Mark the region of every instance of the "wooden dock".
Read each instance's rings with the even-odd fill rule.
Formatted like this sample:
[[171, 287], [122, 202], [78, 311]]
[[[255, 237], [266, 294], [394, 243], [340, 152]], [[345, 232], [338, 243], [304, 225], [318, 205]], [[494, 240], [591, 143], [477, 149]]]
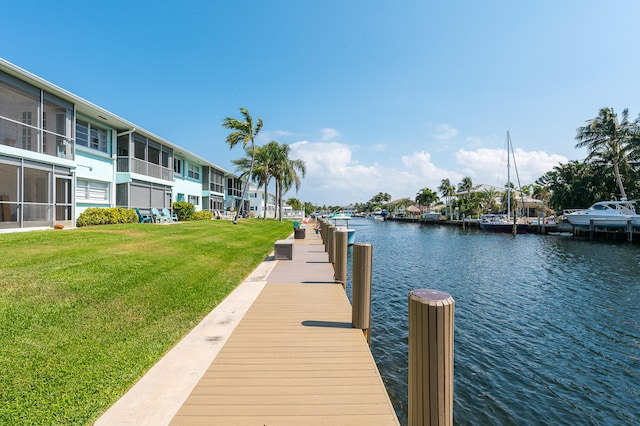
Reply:
[[171, 421], [172, 425], [394, 425], [399, 423], [362, 331], [351, 327], [351, 306], [342, 286], [333, 282], [333, 270], [319, 236], [307, 228], [306, 238], [294, 240], [293, 260], [279, 260], [267, 277], [265, 286]]

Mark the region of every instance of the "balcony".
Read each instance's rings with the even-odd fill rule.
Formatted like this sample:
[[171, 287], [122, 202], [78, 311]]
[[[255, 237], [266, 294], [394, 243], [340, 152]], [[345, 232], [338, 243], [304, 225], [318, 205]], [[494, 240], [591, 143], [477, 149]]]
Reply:
[[173, 181], [173, 170], [159, 165], [135, 158], [127, 157], [117, 157], [117, 172], [127, 173], [126, 172], [134, 173], [151, 177], [169, 181]]

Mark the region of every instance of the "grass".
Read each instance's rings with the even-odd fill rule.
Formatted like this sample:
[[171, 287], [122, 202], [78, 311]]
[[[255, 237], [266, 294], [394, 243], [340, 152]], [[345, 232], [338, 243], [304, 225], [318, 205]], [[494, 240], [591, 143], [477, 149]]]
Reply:
[[80, 228], [74, 230], [0, 234], [0, 424], [91, 424], [174, 345], [239, 284], [273, 249], [273, 242], [291, 234], [291, 222], [242, 220], [236, 226], [226, 221], [199, 221], [170, 226], [131, 224]]

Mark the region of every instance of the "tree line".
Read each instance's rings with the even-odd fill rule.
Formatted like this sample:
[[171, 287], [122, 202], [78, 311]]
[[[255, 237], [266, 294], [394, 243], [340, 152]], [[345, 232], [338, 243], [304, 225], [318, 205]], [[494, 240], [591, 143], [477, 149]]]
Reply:
[[[587, 148], [587, 157], [582, 161], [572, 160], [565, 164], [559, 164], [539, 178], [533, 184], [522, 187], [519, 193], [543, 201], [544, 205], [557, 212], [570, 208], [585, 208], [598, 201], [620, 199], [635, 199], [640, 197], [640, 114], [634, 122], [629, 119], [628, 108], [623, 111], [620, 120], [614, 109], [606, 107], [600, 109], [597, 116], [587, 121], [587, 125], [576, 128], [576, 148]], [[506, 211], [506, 197], [492, 189], [472, 193], [473, 185], [471, 177], [464, 177], [458, 185], [454, 186], [449, 179], [443, 179], [436, 192], [426, 187], [416, 194], [415, 201], [421, 205], [428, 207], [443, 200], [449, 213], [457, 208], [459, 212], [468, 215], [479, 215], [485, 212]], [[511, 210], [516, 206], [517, 198], [513, 196]], [[466, 192], [466, 197], [457, 197], [462, 192]]]

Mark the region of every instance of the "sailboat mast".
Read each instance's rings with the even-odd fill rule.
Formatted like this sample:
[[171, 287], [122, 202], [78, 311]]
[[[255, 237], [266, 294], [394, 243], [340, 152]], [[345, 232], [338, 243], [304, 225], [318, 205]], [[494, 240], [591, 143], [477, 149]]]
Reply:
[[511, 193], [510, 182], [510, 146], [511, 144], [509, 130], [507, 133], [507, 174], [508, 178], [507, 187], [507, 219], [509, 222], [510, 218], [510, 197]]

